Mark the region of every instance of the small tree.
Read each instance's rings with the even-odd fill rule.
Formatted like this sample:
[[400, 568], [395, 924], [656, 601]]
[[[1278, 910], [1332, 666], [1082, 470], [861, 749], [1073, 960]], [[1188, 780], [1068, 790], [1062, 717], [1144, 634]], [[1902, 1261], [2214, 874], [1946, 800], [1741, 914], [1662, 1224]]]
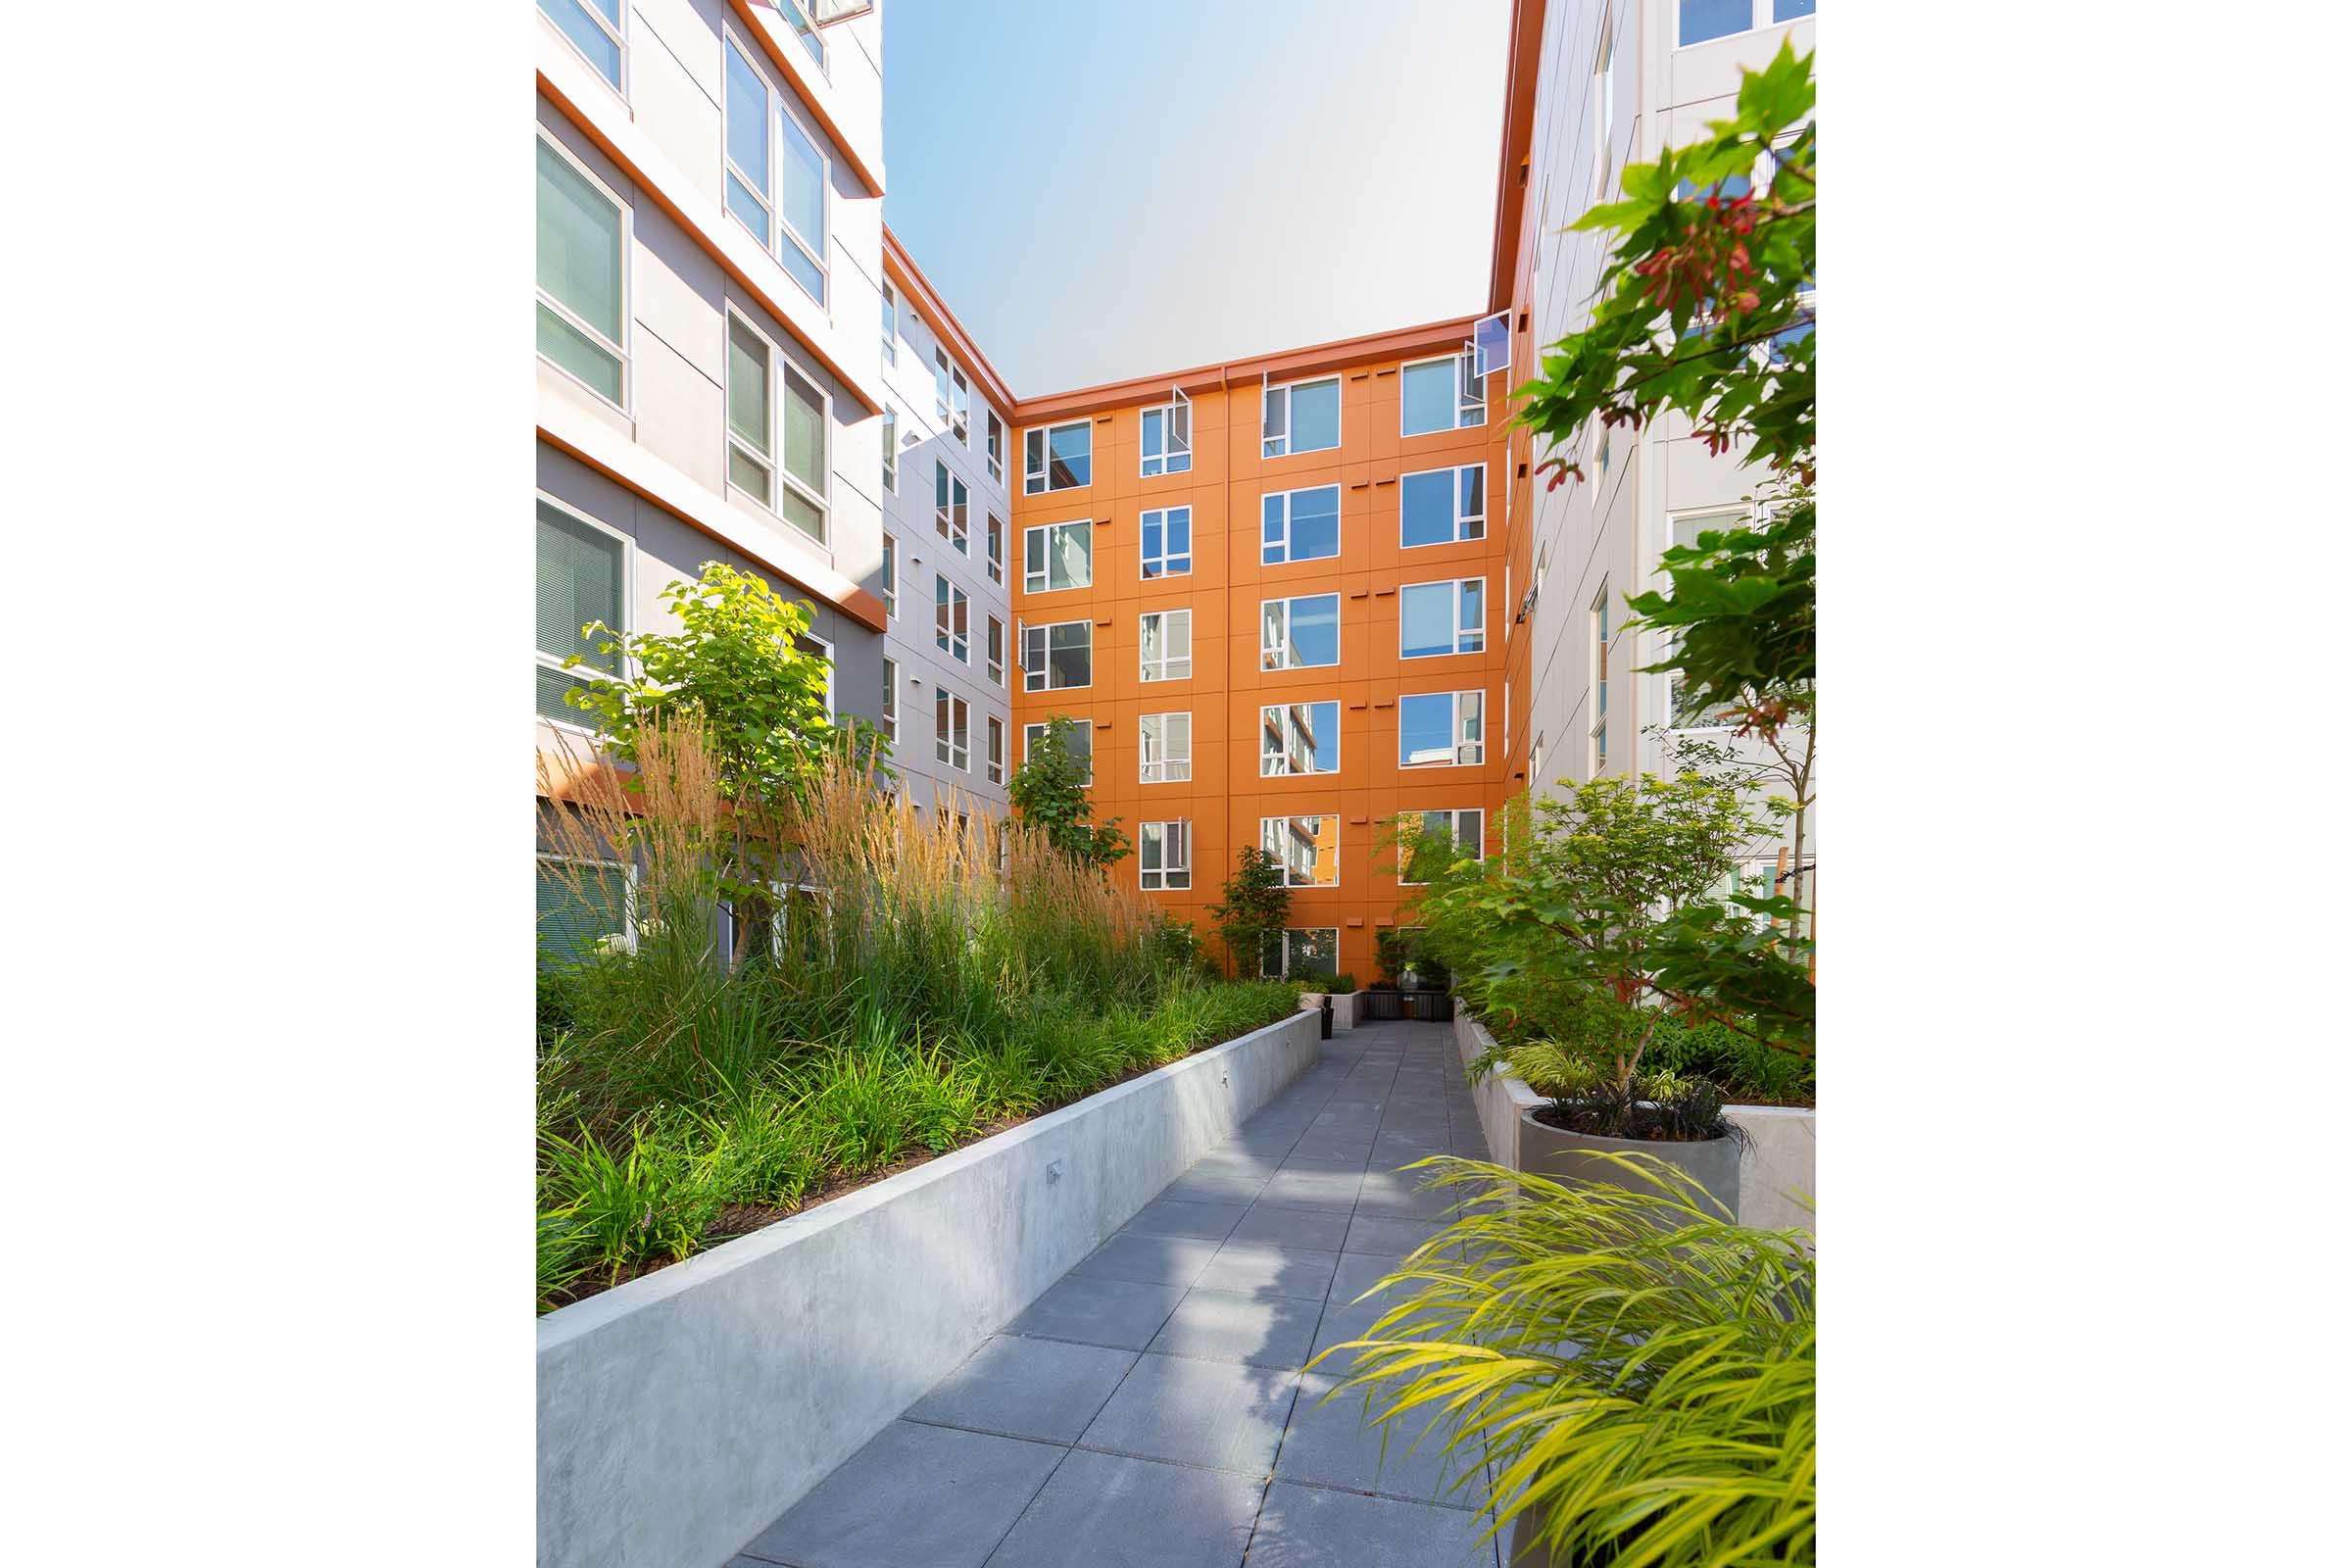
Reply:
[[1076, 721], [1058, 715], [1050, 721], [1044, 735], [1030, 745], [1027, 759], [1015, 772], [1008, 787], [1009, 798], [1028, 829], [1043, 834], [1052, 845], [1084, 863], [1103, 868], [1132, 853], [1132, 846], [1114, 818], [1096, 824], [1086, 783], [1088, 770], [1071, 744]]
[[1267, 942], [1280, 939], [1288, 921], [1291, 898], [1283, 861], [1257, 845], [1243, 848], [1235, 873], [1223, 884], [1223, 900], [1208, 907], [1233, 964], [1235, 979], [1249, 977], [1245, 956], [1262, 974]]

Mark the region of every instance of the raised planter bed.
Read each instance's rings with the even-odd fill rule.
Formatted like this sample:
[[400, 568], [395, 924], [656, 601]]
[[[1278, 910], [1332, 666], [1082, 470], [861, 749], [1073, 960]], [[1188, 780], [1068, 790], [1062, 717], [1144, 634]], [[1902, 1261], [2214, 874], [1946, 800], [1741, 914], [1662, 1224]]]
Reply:
[[1351, 993], [1300, 993], [1301, 1009], [1318, 1011], [1322, 998], [1328, 994], [1333, 1004], [1333, 1027], [1335, 1033], [1352, 1030], [1364, 1015], [1363, 1008], [1365, 993], [1360, 991]]
[[719, 1563], [824, 1477], [1319, 1056], [1319, 1018], [1302, 1012], [538, 1319], [538, 1561], [546, 1568], [693, 1568]]

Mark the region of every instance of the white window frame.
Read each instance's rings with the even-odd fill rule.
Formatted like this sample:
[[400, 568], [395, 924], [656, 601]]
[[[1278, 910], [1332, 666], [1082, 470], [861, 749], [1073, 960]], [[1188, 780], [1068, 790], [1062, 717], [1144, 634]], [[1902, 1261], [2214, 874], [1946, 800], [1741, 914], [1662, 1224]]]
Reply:
[[[1342, 755], [1342, 714], [1344, 708], [1338, 697], [1286, 703], [1261, 704], [1258, 724], [1260, 766], [1260, 777], [1314, 777], [1339, 773]], [[1299, 707], [1314, 708], [1328, 703], [1333, 710], [1331, 731], [1327, 743], [1318, 735], [1312, 758], [1320, 759], [1328, 752], [1330, 765], [1326, 767], [1309, 766], [1303, 769], [1295, 769], [1288, 765], [1290, 754], [1287, 744], [1280, 752], [1269, 752], [1265, 744], [1270, 731], [1278, 731], [1288, 740], [1287, 710]], [[1269, 760], [1282, 760], [1282, 767], [1268, 767]]]
[[[1282, 490], [1261, 491], [1259, 514], [1259, 540], [1261, 566], [1281, 565], [1341, 559], [1344, 552], [1345, 519], [1344, 491], [1336, 482]], [[1292, 548], [1291, 528], [1294, 497], [1327, 490], [1332, 492], [1334, 501], [1334, 549], [1330, 554], [1310, 557], [1296, 555]], [[1265, 510], [1268, 504], [1280, 502], [1279, 539], [1280, 558], [1270, 553], [1278, 547], [1265, 538]]]
[[[1137, 835], [1138, 886], [1142, 891], [1190, 891], [1192, 884], [1190, 818], [1176, 818], [1139, 822]], [[1152, 829], [1158, 829], [1160, 864], [1155, 867], [1147, 863]]]
[[[1171, 388], [1170, 402], [1139, 410], [1139, 477], [1156, 477], [1188, 472], [1192, 470], [1192, 403], [1180, 388]], [[1151, 424], [1152, 416], [1158, 416], [1160, 451], [1152, 451]], [[1176, 426], [1180, 416], [1184, 427], [1181, 439], [1176, 436]]]
[[[1484, 689], [1458, 689], [1448, 692], [1404, 693], [1398, 696], [1398, 764], [1399, 768], [1418, 769], [1452, 766], [1482, 766], [1485, 760], [1486, 706]], [[1406, 752], [1402, 706], [1407, 700], [1450, 698], [1450, 730], [1452, 741], [1450, 756], [1446, 761], [1411, 761]], [[1464, 740], [1464, 706], [1461, 700], [1466, 697], [1478, 699], [1479, 735], [1475, 741]], [[1475, 744], [1480, 755], [1467, 760], [1462, 759], [1462, 751]]]
[[1005, 426], [1003, 419], [993, 408], [986, 408], [986, 466], [990, 481], [1004, 484], [1004, 435]]
[[935, 651], [942, 652], [966, 666], [970, 666], [969, 595], [944, 573], [935, 572]]
[[1004, 721], [1000, 715], [990, 714], [986, 718], [988, 729], [987, 777], [989, 784], [1000, 785], [1004, 783]]
[[615, 934], [625, 937], [630, 951], [634, 951], [639, 923], [639, 868], [633, 857], [612, 859], [535, 851], [535, 869], [542, 862], [590, 866], [606, 869], [621, 869], [624, 874], [623, 903], [623, 931]]
[[[1400, 364], [1398, 386], [1398, 425], [1400, 437], [1408, 439], [1485, 426], [1488, 404], [1482, 384], [1474, 404], [1469, 388], [1476, 379], [1474, 354], [1458, 351], [1449, 355], [1426, 357]], [[1454, 423], [1418, 431], [1407, 427], [1405, 420], [1406, 399], [1404, 395], [1405, 377], [1414, 368], [1448, 361], [1454, 368], [1455, 407]], [[1476, 417], [1469, 416], [1474, 407]]]
[[[813, 650], [825, 661], [825, 711], [829, 721], [837, 716], [835, 681], [839, 671], [834, 641], [805, 631], [800, 639], [804, 644], [813, 645]], [[803, 601], [812, 614], [814, 607]], [[805, 646], [801, 651], [805, 653], [812, 651]]]
[[[1193, 574], [1193, 507], [1185, 505], [1145, 510], [1139, 515], [1139, 576], [1146, 581]], [[1168, 545], [1169, 519], [1181, 514], [1187, 535], [1186, 545], [1180, 556], [1171, 552]], [[1155, 517], [1158, 522], [1160, 541], [1157, 555], [1150, 554], [1143, 525]], [[1178, 559], [1183, 563], [1180, 570], [1170, 564]], [[1157, 572], [1151, 569], [1155, 563], [1159, 566]]]
[[987, 522], [986, 555], [987, 575], [992, 582], [1002, 584], [1004, 580], [1004, 539], [1006, 524], [993, 511], [984, 509]]
[[1793, 26], [1800, 22], [1812, 20], [1811, 14], [1782, 22], [1774, 21], [1772, 15], [1774, 0], [1751, 0], [1750, 21], [1748, 27], [1687, 43], [1682, 41], [1682, 8], [1680, 0], [1675, 1], [1673, 20], [1675, 50], [1694, 48], [1742, 36], [1761, 29], [1778, 25]]
[[[830, 484], [832, 465], [833, 414], [831, 397], [819, 380], [801, 369], [784, 353], [776, 338], [763, 330], [750, 315], [730, 302], [726, 313], [730, 324], [739, 321], [767, 349], [768, 374], [765, 403], [771, 455], [764, 458], [747, 446], [742, 448], [749, 460], [769, 467], [774, 491], [767, 500], [735, 484], [730, 467], [721, 475], [729, 496], [741, 495], [797, 533], [808, 533], [781, 508], [782, 486], [787, 485], [817, 512], [817, 529], [811, 537], [821, 546], [830, 542]], [[786, 463], [781, 410], [788, 376], [799, 380], [816, 394], [818, 442], [817, 468], [827, 487], [818, 493], [791, 471]], [[742, 446], [726, 417], [722, 394], [722, 424], [728, 448]], [[732, 374], [731, 355], [727, 373]]]
[[[1487, 483], [1489, 465], [1484, 462], [1464, 465], [1447, 465], [1432, 468], [1410, 470], [1399, 475], [1398, 502], [1398, 540], [1400, 549], [1436, 548], [1444, 545], [1482, 541], [1487, 537], [1487, 497], [1492, 487]], [[1451, 535], [1449, 539], [1414, 543], [1406, 539], [1403, 501], [1403, 481], [1433, 474], [1450, 474], [1452, 483]], [[1465, 504], [1466, 476], [1475, 473], [1480, 477], [1481, 504], [1474, 513]], [[1466, 525], [1475, 522], [1477, 533], [1466, 532]]]
[[[767, 180], [758, 186], [728, 154], [724, 123], [724, 60], [722, 64], [720, 161], [720, 205], [774, 260], [798, 289], [809, 294], [806, 281], [780, 257], [782, 244], [795, 246], [816, 271], [818, 286], [811, 296], [820, 309], [831, 311], [829, 240], [833, 195], [832, 182], [833, 155], [827, 151], [826, 139], [796, 106], [797, 92], [771, 78], [764, 52], [746, 44], [731, 24], [721, 28], [726, 45], [736, 50], [763, 88], [762, 126], [768, 161]], [[784, 123], [787, 118], [816, 156], [822, 208], [817, 236], [804, 236], [783, 215], [775, 186], [784, 154]], [[726, 179], [731, 176], [742, 183], [765, 212], [772, 233], [763, 239], [726, 201]]]
[[882, 489], [889, 494], [897, 494], [899, 470], [898, 458], [898, 421], [896, 408], [886, 408], [883, 416], [882, 445]]
[[1261, 977], [1289, 980], [1291, 967], [1291, 948], [1290, 939], [1293, 935], [1309, 936], [1328, 933], [1332, 939], [1333, 962], [1336, 975], [1339, 958], [1339, 927], [1312, 927], [1293, 928], [1285, 927], [1282, 932], [1279, 943], [1282, 960], [1279, 973], [1266, 976], [1261, 955]]
[[886, 531], [882, 537], [882, 597], [887, 620], [898, 616], [899, 564], [898, 539]]
[[1590, 668], [1589, 701], [1591, 708], [1591, 720], [1588, 732], [1588, 778], [1598, 778], [1607, 766], [1607, 689], [1610, 637], [1608, 608], [1608, 583], [1605, 576], [1588, 610], [1588, 630]]
[[[1089, 417], [1024, 428], [1024, 495], [1035, 495], [1089, 488], [1092, 482], [1092, 421]], [[1087, 477], [1077, 483], [1056, 486], [1051, 483], [1053, 463], [1053, 437], [1055, 432], [1078, 428], [1087, 434]], [[1031, 464], [1031, 437], [1036, 437], [1036, 465]]]
[[898, 693], [899, 677], [897, 660], [886, 655], [882, 660], [883, 693], [879, 727], [884, 738], [896, 748], [899, 738]]
[[[959, 554], [969, 557], [969, 525], [970, 494], [968, 485], [958, 473], [941, 459], [935, 457], [934, 512], [936, 532]], [[940, 494], [943, 487], [948, 491], [944, 501]]]
[[951, 373], [952, 363], [943, 346], [935, 345], [933, 359], [934, 406], [935, 422], [943, 432], [951, 427], [953, 415]]
[[1035, 738], [1049, 729], [1054, 719], [1066, 718], [1077, 728], [1083, 728], [1087, 733], [1086, 769], [1083, 786], [1091, 789], [1095, 781], [1094, 724], [1092, 720], [1076, 718], [1066, 714], [1054, 714], [1046, 720], [1028, 722], [1023, 725], [1022, 744], [1022, 763], [1027, 763]]
[[[968, 774], [970, 770], [970, 702], [944, 683], [936, 683], [934, 694], [935, 744], [934, 757], [939, 763]], [[959, 710], [962, 720], [963, 746], [955, 745], [956, 722]], [[944, 708], [946, 721], [941, 723], [941, 711]]]
[[536, 138], [557, 153], [615, 207], [619, 215], [618, 253], [620, 260], [620, 327], [624, 340], [618, 343], [581, 318], [568, 307], [535, 285], [535, 300], [596, 344], [618, 357], [620, 372], [620, 397], [617, 402], [544, 355], [536, 355], [539, 363], [598, 401], [626, 415], [631, 411], [634, 386], [632, 344], [634, 332], [633, 298], [633, 212], [629, 203], [543, 126]]
[[1005, 686], [1005, 623], [994, 614], [988, 614], [987, 619], [986, 670], [990, 682], [1001, 689]]
[[[1399, 586], [1397, 612], [1399, 660], [1453, 657], [1486, 652], [1486, 624], [1491, 611], [1484, 574], [1478, 576], [1434, 580], [1403, 584]], [[1405, 596], [1415, 589], [1450, 588], [1452, 646], [1442, 653], [1412, 653], [1405, 646]], [[1464, 589], [1474, 584], [1478, 601], [1478, 622], [1475, 630], [1464, 627]]]
[[[1138, 617], [1139, 682], [1146, 683], [1192, 679], [1194, 672], [1193, 640], [1193, 612], [1190, 607], [1140, 612]], [[1145, 625], [1155, 619], [1161, 620], [1160, 637], [1162, 653], [1156, 662], [1146, 651]], [[1182, 656], [1171, 652], [1176, 617], [1181, 617], [1186, 647]]]
[[547, 0], [541, 0], [537, 8], [548, 24], [599, 78], [606, 81], [626, 102], [631, 61], [626, 23], [633, 6], [624, 0], [614, 6], [621, 16], [618, 23], [605, 16], [593, 0], [576, 0], [577, 8], [588, 16], [591, 23], [612, 39], [616, 50], [617, 80], [605, 77], [601, 67], [586, 55], [547, 11]]
[[[1655, 560], [1662, 559], [1664, 549], [1677, 543], [1686, 523], [1697, 524], [1690, 529], [1693, 537], [1704, 531], [1726, 531], [1753, 524], [1756, 514], [1754, 507], [1735, 502], [1669, 512], [1664, 520], [1664, 537]], [[1737, 719], [1719, 723], [1677, 724], [1679, 679], [1673, 670], [1658, 671], [1663, 693], [1662, 710], [1668, 731], [1674, 734], [1728, 733], [1738, 727]], [[1661, 662], [1674, 659], [1677, 649], [1672, 633], [1659, 633], [1656, 662]], [[1653, 567], [1654, 585], [1660, 593], [1671, 597], [1672, 582], [1661, 567]]]
[[[1093, 519], [1070, 520], [1024, 526], [1024, 591], [1029, 594], [1042, 594], [1091, 588], [1093, 584]], [[1054, 534], [1067, 529], [1078, 529], [1085, 541], [1086, 575], [1084, 580], [1052, 586], [1052, 570], [1056, 558]], [[1032, 556], [1042, 559], [1043, 565], [1032, 566]]]
[[[1318, 593], [1261, 598], [1258, 613], [1258, 623], [1261, 635], [1260, 672], [1295, 669], [1335, 668], [1341, 663], [1344, 653], [1344, 628], [1340, 619], [1340, 595], [1335, 592]], [[1327, 598], [1334, 601], [1335, 659], [1327, 663], [1289, 662], [1288, 654], [1295, 643], [1289, 634], [1294, 606], [1302, 601]], [[1267, 640], [1266, 609], [1277, 604], [1283, 606], [1282, 639], [1279, 645], [1269, 645]], [[1279, 662], [1267, 663], [1268, 657], [1279, 659]]]
[[886, 277], [881, 284], [881, 301], [883, 325], [882, 344], [885, 364], [893, 368], [898, 365], [898, 347], [900, 339], [898, 313], [898, 299], [894, 285]]
[[968, 380], [960, 366], [951, 362], [953, 402], [952, 428], [957, 440], [969, 450], [971, 446], [971, 400]]
[[[1271, 459], [1342, 450], [1345, 433], [1344, 386], [1340, 374], [1334, 373], [1309, 376], [1278, 384], [1261, 378], [1261, 458]], [[1313, 448], [1295, 448], [1291, 445], [1292, 433], [1291, 408], [1292, 394], [1300, 389], [1319, 385], [1330, 382], [1335, 388], [1335, 430], [1332, 445]], [[1271, 433], [1276, 393], [1282, 394], [1282, 432], [1278, 435]]]
[[[1260, 817], [1259, 848], [1282, 861], [1286, 888], [1337, 888], [1340, 884], [1341, 855], [1341, 833], [1336, 810]], [[1327, 882], [1310, 880], [1300, 881], [1293, 879], [1293, 863], [1277, 852], [1266, 849], [1270, 826], [1281, 823], [1286, 844], [1297, 837], [1288, 824], [1306, 822], [1316, 823], [1315, 836], [1319, 836], [1320, 826], [1327, 817], [1333, 819], [1331, 879]]]
[[779, 10], [788, 8], [793, 16], [782, 18], [786, 29], [795, 34], [806, 52], [811, 56], [821, 74], [829, 80], [829, 53], [812, 12], [800, 0], [780, 0]]
[[[1484, 808], [1463, 807], [1413, 810], [1399, 813], [1399, 817], [1409, 814], [1419, 819], [1420, 829], [1411, 836], [1416, 840], [1427, 828], [1429, 817], [1441, 815], [1447, 817], [1447, 832], [1457, 854], [1462, 847], [1459, 817], [1466, 813], [1479, 816], [1479, 830], [1474, 841], [1475, 858], [1482, 864], [1486, 858], [1485, 846], [1487, 812]], [[1409, 878], [1406, 874], [1410, 860], [1410, 853], [1400, 824], [1398, 860], [1396, 874], [1399, 886], [1425, 886], [1430, 884]]]
[[[1079, 690], [1091, 689], [1095, 651], [1092, 638], [1095, 623], [1090, 615], [1052, 622], [1024, 623], [1019, 626], [1021, 661], [1025, 692]], [[1053, 662], [1053, 631], [1072, 625], [1086, 628], [1089, 678], [1086, 682], [1057, 685], [1052, 683]], [[1031, 670], [1027, 655], [1030, 633], [1039, 633], [1042, 662], [1036, 672]]]
[[[634, 549], [631, 537], [542, 489], [535, 491], [536, 502], [556, 508], [570, 517], [612, 537], [619, 547], [620, 564], [618, 601], [623, 624], [614, 631], [626, 633], [634, 586]], [[564, 656], [535, 649], [535, 666], [555, 669], [568, 677], [608, 680], [624, 678], [632, 665], [625, 652], [620, 657], [620, 673], [607, 672], [585, 664], [565, 669], [561, 662]], [[595, 728], [584, 721], [585, 712], [577, 719], [561, 719], [539, 714], [540, 721], [585, 736], [592, 736]], [[585, 651], [587, 646], [583, 638], [578, 651]]]
[[[1192, 715], [1189, 710], [1139, 714], [1138, 783], [1189, 782], [1192, 777]], [[1154, 720], [1156, 724], [1156, 743], [1161, 754], [1157, 761], [1147, 760], [1147, 751], [1153, 742]], [[1173, 737], [1180, 728], [1183, 742], [1182, 755], [1177, 755]], [[1183, 720], [1181, 726], [1169, 723], [1177, 719]]]

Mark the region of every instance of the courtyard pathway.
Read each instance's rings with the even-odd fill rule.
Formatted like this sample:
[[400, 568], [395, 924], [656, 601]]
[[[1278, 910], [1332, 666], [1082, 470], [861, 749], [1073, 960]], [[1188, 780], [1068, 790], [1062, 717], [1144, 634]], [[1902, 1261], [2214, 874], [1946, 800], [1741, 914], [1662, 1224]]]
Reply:
[[1497, 1568], [1469, 1486], [1452, 1492], [1439, 1433], [1410, 1447], [1422, 1423], [1397, 1424], [1383, 1457], [1381, 1432], [1363, 1428], [1360, 1393], [1318, 1403], [1337, 1379], [1299, 1370], [1317, 1351], [1367, 1333], [1383, 1304], [1351, 1301], [1431, 1233], [1445, 1201], [1396, 1169], [1435, 1152], [1486, 1156], [1449, 1025], [1392, 1021], [1334, 1035], [1316, 1065], [1162, 1193], [885, 1430], [743, 1548], [731, 1568]]

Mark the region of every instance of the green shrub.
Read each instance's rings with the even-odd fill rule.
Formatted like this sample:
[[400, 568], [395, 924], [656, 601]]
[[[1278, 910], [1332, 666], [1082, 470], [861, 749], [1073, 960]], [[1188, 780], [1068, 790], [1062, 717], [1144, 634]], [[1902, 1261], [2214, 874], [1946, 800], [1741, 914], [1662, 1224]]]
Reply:
[[1343, 972], [1332, 978], [1327, 984], [1327, 990], [1336, 995], [1353, 994], [1358, 988], [1356, 980], [1352, 974]]

